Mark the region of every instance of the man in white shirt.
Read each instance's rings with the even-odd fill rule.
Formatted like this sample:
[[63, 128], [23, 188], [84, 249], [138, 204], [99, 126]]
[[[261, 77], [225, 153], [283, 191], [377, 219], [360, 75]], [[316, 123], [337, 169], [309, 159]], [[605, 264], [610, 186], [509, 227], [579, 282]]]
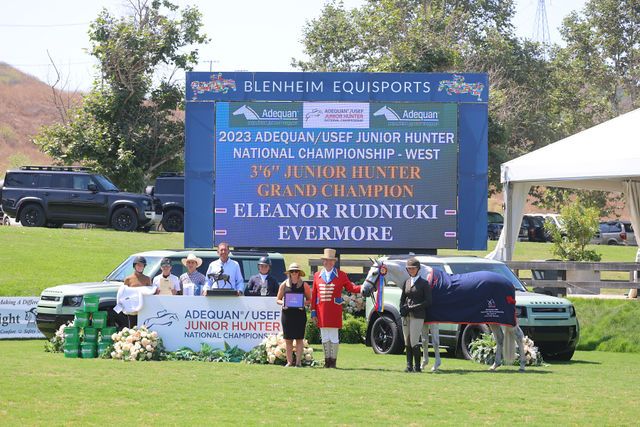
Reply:
[[[235, 261], [230, 259], [229, 243], [223, 242], [218, 245], [217, 251], [220, 258], [210, 263], [206, 275], [208, 280], [204, 290], [215, 289], [234, 289], [238, 295], [244, 295], [244, 281], [239, 264]], [[214, 276], [221, 280], [213, 280]], [[223, 278], [221, 275], [228, 276]]]
[[156, 287], [156, 294], [161, 295], [176, 295], [179, 290], [180, 292], [180, 285], [179, 278], [171, 273], [171, 260], [165, 257], [161, 261], [160, 265], [161, 269], [161, 273], [154, 277], [152, 284]]

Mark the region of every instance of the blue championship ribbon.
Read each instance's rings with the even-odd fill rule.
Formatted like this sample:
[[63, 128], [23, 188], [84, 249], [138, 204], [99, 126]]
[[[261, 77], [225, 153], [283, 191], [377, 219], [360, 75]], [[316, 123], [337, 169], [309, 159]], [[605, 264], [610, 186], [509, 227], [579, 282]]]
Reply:
[[377, 291], [375, 303], [375, 310], [380, 313], [384, 311], [384, 301], [383, 297], [384, 281], [384, 277], [387, 273], [387, 268], [382, 263], [379, 268], [379, 276], [377, 286]]

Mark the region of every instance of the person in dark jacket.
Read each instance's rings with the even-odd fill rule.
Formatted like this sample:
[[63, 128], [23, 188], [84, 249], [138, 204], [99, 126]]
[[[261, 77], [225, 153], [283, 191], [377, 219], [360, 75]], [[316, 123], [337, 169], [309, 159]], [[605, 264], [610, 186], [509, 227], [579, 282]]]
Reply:
[[422, 355], [420, 343], [420, 338], [426, 312], [432, 301], [431, 288], [428, 282], [419, 275], [421, 264], [416, 258], [410, 258], [407, 262], [407, 271], [410, 277], [403, 285], [400, 303], [400, 313], [402, 317], [402, 326], [406, 349], [407, 366], [404, 372], [421, 372], [421, 359]]
[[268, 257], [261, 257], [258, 262], [259, 274], [250, 277], [248, 284], [244, 292], [245, 296], [277, 296], [279, 286], [275, 278], [270, 275], [271, 262]]

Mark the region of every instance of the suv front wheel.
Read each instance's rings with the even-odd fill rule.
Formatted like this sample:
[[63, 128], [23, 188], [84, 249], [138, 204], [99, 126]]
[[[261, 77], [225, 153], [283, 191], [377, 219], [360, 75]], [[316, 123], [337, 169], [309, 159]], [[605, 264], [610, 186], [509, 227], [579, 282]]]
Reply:
[[373, 349], [376, 354], [396, 354], [401, 353], [404, 346], [402, 331], [393, 318], [384, 315], [377, 318], [372, 325], [370, 335], [370, 339]]
[[118, 231], [133, 231], [137, 229], [138, 225], [138, 220], [135, 213], [131, 208], [126, 207], [122, 207], [115, 210], [112, 216], [111, 223], [113, 228]]
[[177, 209], [169, 209], [164, 215], [162, 220], [162, 224], [165, 231], [170, 232], [182, 232], [184, 228], [184, 216], [183, 212]]
[[20, 217], [20, 221], [23, 226], [30, 227], [41, 227], [45, 225], [46, 221], [46, 217], [43, 209], [40, 205], [34, 204], [28, 204], [21, 210]]

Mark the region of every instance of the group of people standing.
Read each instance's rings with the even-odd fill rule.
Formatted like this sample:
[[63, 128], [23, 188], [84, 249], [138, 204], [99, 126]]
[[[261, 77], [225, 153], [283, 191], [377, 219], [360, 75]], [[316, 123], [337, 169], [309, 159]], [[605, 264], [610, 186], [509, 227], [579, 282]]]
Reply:
[[[336, 268], [337, 257], [335, 249], [325, 248], [321, 259], [323, 268], [314, 274], [311, 288], [303, 279], [307, 275], [298, 263], [291, 263], [286, 271], [287, 279], [279, 285], [270, 272], [271, 263], [268, 257], [261, 257], [258, 263], [259, 274], [252, 276], [245, 287], [239, 263], [229, 258], [229, 244], [221, 243], [217, 247], [219, 258], [210, 264], [205, 276], [197, 270], [202, 264], [202, 259], [191, 253], [181, 261], [188, 270], [179, 277], [171, 274], [171, 261], [168, 257], [161, 260], [161, 273], [152, 279], [143, 274], [146, 263], [145, 257], [137, 257], [133, 262], [134, 272], [124, 280], [124, 284], [129, 287], [152, 286], [150, 294], [169, 295], [205, 295], [210, 288], [234, 289], [238, 295], [255, 296], [275, 296], [277, 304], [282, 306], [281, 320], [286, 347], [287, 366], [301, 366], [303, 345], [307, 319], [307, 307], [309, 307], [311, 320], [319, 329], [327, 368], [336, 368], [339, 346], [339, 331], [342, 327], [342, 292], [361, 293], [362, 287], [352, 283], [346, 273]], [[407, 356], [407, 372], [420, 371], [420, 337], [426, 309], [431, 303], [431, 292], [429, 284], [418, 275], [420, 263], [413, 257], [406, 265], [410, 277], [403, 286], [400, 305]], [[137, 322], [137, 315], [128, 315], [130, 327]], [[294, 341], [296, 356], [294, 360]]]

